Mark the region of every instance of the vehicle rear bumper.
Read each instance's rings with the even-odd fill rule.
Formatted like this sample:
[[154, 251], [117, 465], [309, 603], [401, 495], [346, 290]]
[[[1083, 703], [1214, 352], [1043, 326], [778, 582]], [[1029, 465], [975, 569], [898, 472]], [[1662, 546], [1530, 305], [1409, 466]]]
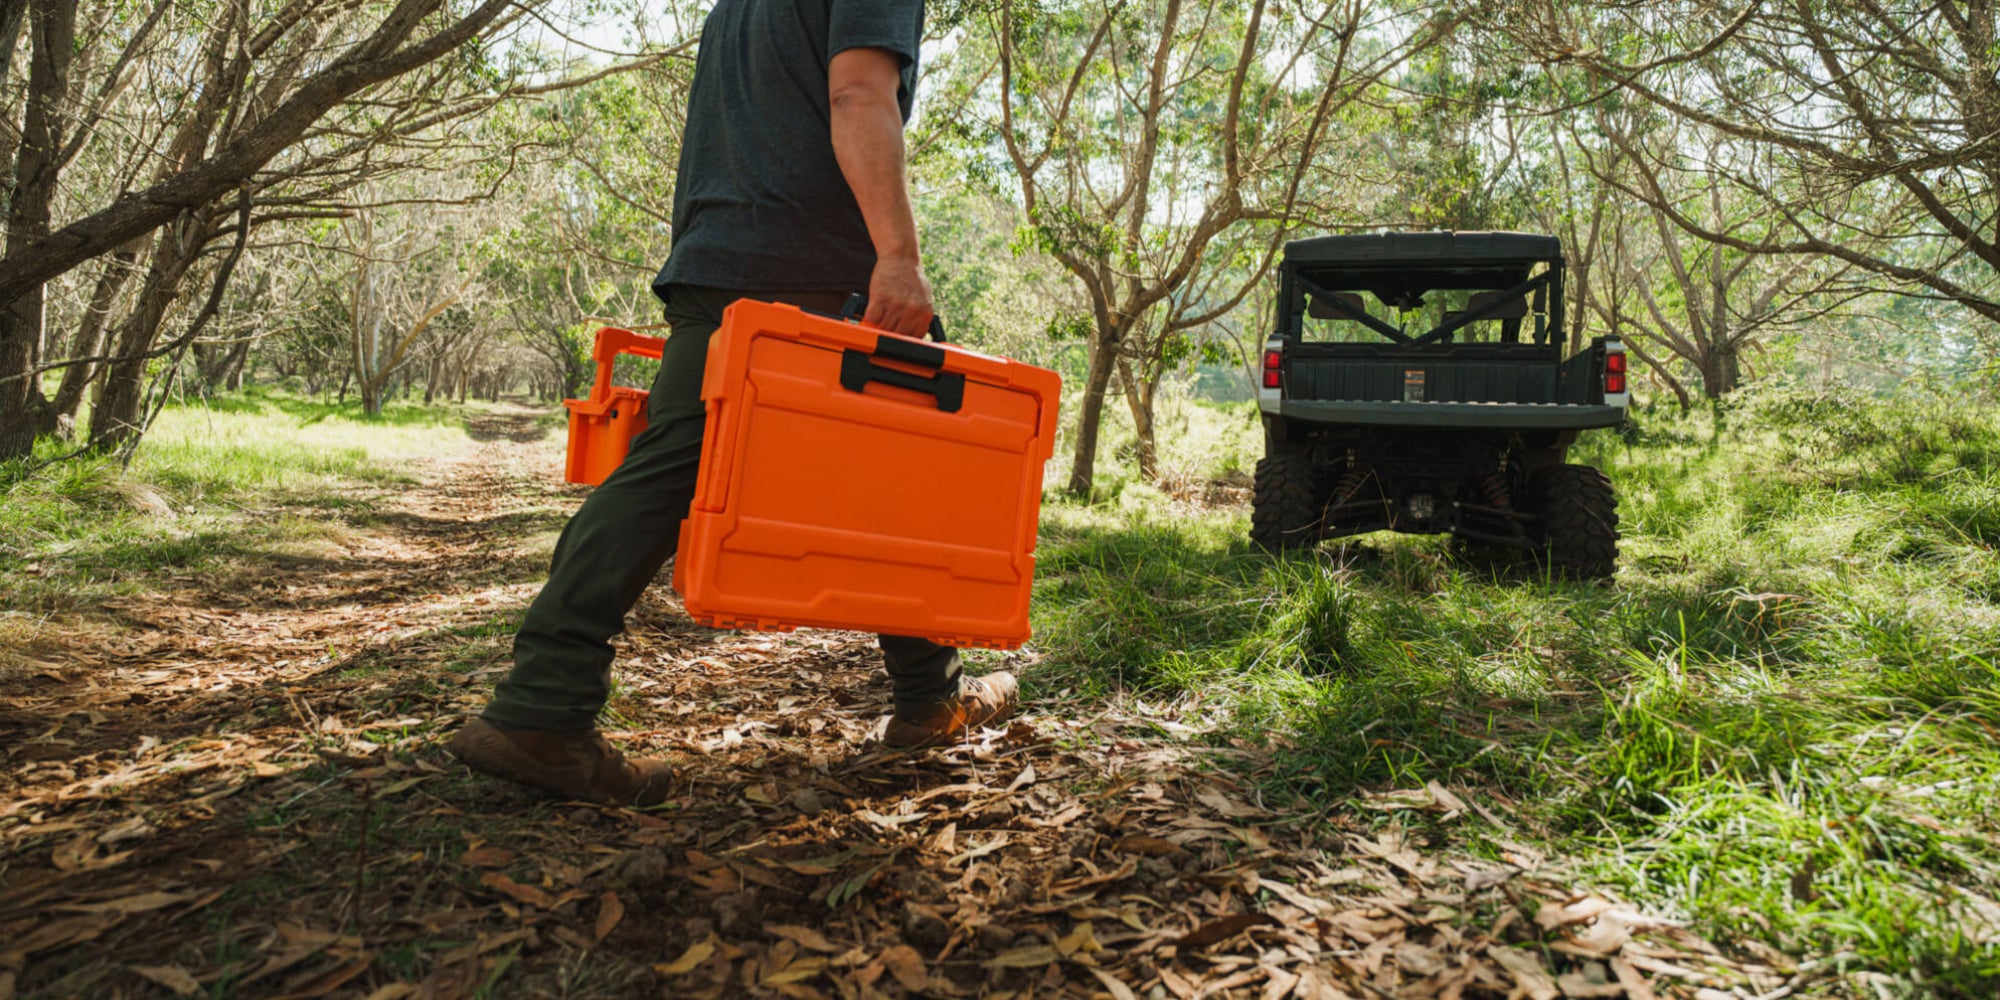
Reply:
[[[1617, 426], [1625, 420], [1625, 407], [1612, 405], [1366, 401], [1312, 401], [1280, 400], [1274, 414], [1285, 419], [1320, 424], [1381, 425], [1428, 427], [1473, 427], [1485, 429], [1584, 429]], [[1261, 408], [1268, 414], [1274, 412], [1268, 404]]]

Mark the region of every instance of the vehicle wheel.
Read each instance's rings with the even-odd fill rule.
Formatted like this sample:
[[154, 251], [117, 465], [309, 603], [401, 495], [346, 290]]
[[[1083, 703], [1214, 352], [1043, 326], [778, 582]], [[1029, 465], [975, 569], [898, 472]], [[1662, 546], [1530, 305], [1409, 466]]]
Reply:
[[1544, 468], [1535, 474], [1529, 486], [1535, 509], [1542, 517], [1547, 564], [1557, 573], [1570, 579], [1608, 579], [1615, 574], [1619, 533], [1615, 494], [1608, 477], [1592, 466], [1566, 464]]
[[1254, 482], [1251, 538], [1254, 543], [1270, 551], [1314, 545], [1319, 539], [1319, 524], [1322, 514], [1313, 464], [1308, 456], [1296, 454], [1269, 455], [1257, 463]]

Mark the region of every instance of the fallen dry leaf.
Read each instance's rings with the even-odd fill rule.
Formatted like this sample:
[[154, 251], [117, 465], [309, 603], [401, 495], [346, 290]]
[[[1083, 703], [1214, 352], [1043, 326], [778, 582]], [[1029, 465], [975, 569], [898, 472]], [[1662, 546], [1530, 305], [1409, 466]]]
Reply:
[[134, 816], [114, 825], [97, 836], [97, 843], [108, 845], [126, 840], [144, 838], [153, 834], [157, 831], [144, 817]]
[[1162, 966], [1154, 970], [1163, 985], [1170, 992], [1183, 1000], [1191, 1000], [1199, 994], [1195, 985], [1182, 976], [1176, 973], [1170, 967]]
[[87, 833], [57, 845], [51, 852], [51, 865], [64, 872], [74, 872], [82, 869], [96, 856], [99, 846], [94, 837]]
[[1266, 966], [1265, 970], [1268, 976], [1266, 987], [1262, 994], [1261, 1000], [1281, 1000], [1285, 997], [1292, 995], [1301, 983], [1302, 977], [1283, 968]]
[[928, 814], [920, 812], [891, 816], [878, 813], [868, 809], [860, 809], [853, 814], [857, 817], [883, 830], [892, 830], [900, 826], [926, 819]]
[[1504, 884], [1520, 873], [1520, 869], [1511, 867], [1494, 869], [1479, 869], [1466, 872], [1465, 887], [1468, 894], [1484, 889]]
[[1268, 811], [1238, 802], [1230, 798], [1217, 789], [1210, 788], [1195, 795], [1196, 800], [1223, 815], [1238, 818], [1248, 818], [1265, 817], [1271, 815]]
[[1626, 988], [1618, 982], [1592, 983], [1582, 973], [1570, 972], [1561, 975], [1556, 978], [1557, 985], [1565, 996], [1574, 1000], [1589, 1000], [1589, 998], [1610, 998], [1626, 996]]
[[602, 894], [594, 927], [594, 940], [600, 943], [619, 925], [625, 914], [625, 908], [616, 891], [607, 890]]
[[1625, 989], [1629, 1000], [1656, 1000], [1656, 995], [1647, 979], [1632, 965], [1621, 958], [1613, 958], [1608, 962], [1616, 979]]
[[837, 954], [843, 949], [829, 941], [821, 932], [805, 926], [772, 924], [766, 923], [763, 928], [766, 933], [791, 941], [808, 950], [816, 951], [828, 954]]
[[1533, 1000], [1556, 1000], [1561, 991], [1537, 958], [1524, 950], [1502, 945], [1496, 945], [1486, 948], [1486, 954], [1497, 962], [1512, 976], [1519, 991]]
[[1436, 804], [1434, 797], [1426, 789], [1399, 789], [1385, 792], [1365, 794], [1360, 804], [1363, 808], [1388, 811], [1399, 810], [1419, 811], [1432, 809]]
[[1048, 945], [1036, 945], [1012, 949], [1001, 953], [985, 963], [989, 968], [1038, 968], [1061, 960], [1062, 956], [1055, 948]]
[[1426, 790], [1430, 793], [1437, 805], [1447, 813], [1447, 819], [1452, 814], [1462, 813], [1468, 810], [1468, 804], [1435, 780], [1426, 783]]
[[1080, 953], [1089, 953], [1101, 951], [1103, 946], [1096, 940], [1093, 924], [1086, 921], [1077, 925], [1070, 933], [1057, 940], [1054, 944], [1057, 953], [1063, 957], [1067, 957]]
[[1110, 872], [1064, 879], [1051, 884], [1050, 890], [1053, 895], [1066, 895], [1124, 879], [1135, 873], [1138, 869], [1137, 859], [1128, 857], [1118, 868]]
[[181, 996], [188, 996], [200, 992], [202, 986], [189, 972], [177, 966], [162, 965], [160, 966], [130, 966], [130, 971]]
[[461, 865], [480, 868], [499, 868], [511, 863], [518, 857], [515, 851], [493, 846], [483, 846], [468, 850], [459, 857], [458, 861]]
[[1088, 971], [1110, 992], [1115, 1000], [1137, 1000], [1136, 994], [1126, 982], [1110, 971], [1094, 967], [1088, 967]]
[[882, 952], [878, 959], [904, 988], [912, 992], [921, 992], [928, 988], [929, 978], [925, 963], [921, 955], [909, 945], [897, 945]]
[[760, 985], [776, 987], [799, 983], [818, 976], [824, 972], [828, 963], [824, 957], [805, 957], [793, 961], [782, 969], [768, 974], [759, 980]]
[[853, 852], [846, 852], [840, 855], [821, 858], [804, 859], [795, 861], [786, 860], [779, 862], [786, 868], [803, 875], [814, 876], [834, 874], [854, 856]]
[[664, 976], [678, 976], [690, 972], [717, 952], [717, 938], [711, 933], [708, 938], [689, 946], [677, 959], [670, 963], [657, 964], [653, 966], [655, 972]]
[[273, 999], [278, 1000], [316, 1000], [327, 996], [367, 971], [373, 963], [372, 957], [365, 954], [360, 958], [318, 975]]
[[479, 883], [504, 894], [518, 902], [544, 909], [555, 909], [556, 899], [540, 888], [521, 884], [503, 874], [496, 872], [489, 872], [481, 877]]
[[120, 916], [113, 914], [91, 914], [46, 922], [34, 928], [23, 937], [7, 943], [7, 951], [0, 956], [31, 956], [40, 952], [93, 940], [120, 922]]
[[1599, 956], [1608, 956], [1617, 954], [1631, 938], [1631, 934], [1624, 924], [1610, 919], [1598, 919], [1588, 926], [1571, 932], [1569, 937], [1563, 942], [1565, 946]]
[[1260, 880], [1259, 887], [1268, 890], [1286, 902], [1312, 915], [1319, 915], [1329, 911], [1333, 908], [1327, 902], [1307, 894], [1295, 887], [1279, 881], [1269, 880]]
[[102, 902], [82, 904], [65, 904], [55, 908], [61, 910], [80, 913], [114, 913], [127, 915], [152, 911], [196, 898], [194, 894], [159, 891], [152, 891]]
[[1263, 913], [1243, 913], [1227, 916], [1203, 925], [1172, 942], [1176, 947], [1186, 949], [1198, 949], [1226, 940], [1252, 927], [1275, 925], [1279, 923], [1275, 918]]
[[727, 865], [721, 865], [703, 872], [694, 872], [689, 874], [689, 879], [701, 887], [702, 892], [711, 895], [728, 895], [743, 890], [743, 881], [739, 873], [733, 868]]
[[1007, 845], [1010, 839], [1004, 832], [996, 835], [987, 842], [973, 847], [948, 859], [947, 865], [957, 865], [975, 859], [987, 856]]
[[1591, 920], [1613, 908], [1612, 903], [1597, 895], [1585, 895], [1560, 905], [1544, 906], [1535, 914], [1536, 922], [1546, 931]]
[[1125, 853], [1149, 856], [1166, 856], [1183, 855], [1189, 853], [1186, 848], [1160, 837], [1140, 834], [1135, 834], [1122, 837], [1111, 845], [1113, 850]]

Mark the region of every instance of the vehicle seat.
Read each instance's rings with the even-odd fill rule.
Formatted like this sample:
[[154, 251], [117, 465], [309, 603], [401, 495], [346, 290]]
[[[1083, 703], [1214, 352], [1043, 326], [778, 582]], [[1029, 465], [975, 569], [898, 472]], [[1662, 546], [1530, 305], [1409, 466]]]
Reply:
[[[1459, 329], [1468, 335], [1488, 318], [1501, 321], [1501, 340], [1510, 343], [1518, 342], [1521, 320], [1528, 315], [1528, 304], [1525, 298], [1516, 295], [1481, 320]], [[1505, 293], [1500, 291], [1487, 291], [1473, 294], [1468, 298], [1465, 309], [1445, 312], [1443, 321], [1448, 322], [1466, 313], [1477, 311], [1490, 304], [1501, 301]]]

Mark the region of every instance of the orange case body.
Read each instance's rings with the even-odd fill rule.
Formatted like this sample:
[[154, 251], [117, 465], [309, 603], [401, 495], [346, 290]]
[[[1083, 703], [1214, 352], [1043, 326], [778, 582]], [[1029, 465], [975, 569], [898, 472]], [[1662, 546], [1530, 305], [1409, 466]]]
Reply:
[[703, 386], [707, 423], [696, 498], [681, 530], [673, 581], [693, 619], [717, 627], [775, 629], [822, 627], [917, 636], [954, 646], [1016, 647], [1030, 637], [1028, 611], [1044, 464], [1053, 450], [1061, 388], [1057, 373], [1017, 362], [899, 336], [788, 306], [741, 299], [729, 307], [709, 346]]
[[598, 485], [623, 461], [632, 439], [648, 427], [648, 391], [611, 384], [616, 357], [624, 353], [659, 360], [664, 341], [619, 328], [604, 328], [597, 331], [593, 352], [596, 374], [589, 398], [563, 401], [570, 414], [564, 478], [569, 482]]

